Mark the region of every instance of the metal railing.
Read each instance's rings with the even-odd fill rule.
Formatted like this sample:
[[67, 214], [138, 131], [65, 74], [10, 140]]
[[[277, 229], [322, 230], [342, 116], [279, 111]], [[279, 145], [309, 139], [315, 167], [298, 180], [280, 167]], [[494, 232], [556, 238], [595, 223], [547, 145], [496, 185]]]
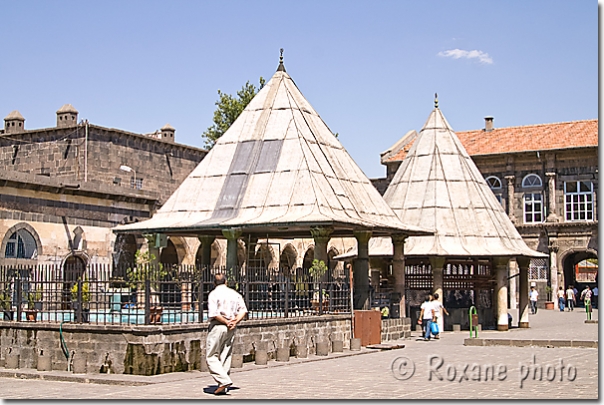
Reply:
[[320, 278], [312, 277], [308, 269], [301, 268], [290, 270], [245, 267], [233, 269], [166, 264], [125, 266], [120, 268], [110, 265], [92, 264], [87, 266], [69, 265], [0, 266], [0, 320], [10, 321], [67, 322], [105, 324], [184, 324], [205, 322], [207, 318], [207, 307], [208, 295], [214, 287], [213, 280], [216, 273], [225, 273], [229, 285], [242, 295], [248, 309], [248, 319], [284, 318], [350, 312], [350, 295], [349, 286], [345, 278], [335, 278], [329, 273]]

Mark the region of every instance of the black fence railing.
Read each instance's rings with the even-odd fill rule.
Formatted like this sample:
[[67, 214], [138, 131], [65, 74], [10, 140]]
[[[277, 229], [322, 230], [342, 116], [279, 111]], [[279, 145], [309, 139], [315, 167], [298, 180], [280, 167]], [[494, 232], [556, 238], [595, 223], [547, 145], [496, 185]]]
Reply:
[[48, 265], [22, 266], [0, 266], [0, 320], [10, 321], [71, 322], [106, 324], [177, 324], [207, 322], [207, 307], [208, 295], [214, 287], [213, 280], [216, 273], [226, 274], [229, 286], [241, 293], [248, 309], [248, 319], [284, 318], [350, 312], [350, 290], [346, 277], [335, 277], [329, 272], [319, 277], [302, 268], [287, 270], [260, 268], [202, 268], [195, 266], [165, 264], [124, 266], [120, 269], [110, 265], [92, 264], [87, 266], [66, 264], [62, 266]]

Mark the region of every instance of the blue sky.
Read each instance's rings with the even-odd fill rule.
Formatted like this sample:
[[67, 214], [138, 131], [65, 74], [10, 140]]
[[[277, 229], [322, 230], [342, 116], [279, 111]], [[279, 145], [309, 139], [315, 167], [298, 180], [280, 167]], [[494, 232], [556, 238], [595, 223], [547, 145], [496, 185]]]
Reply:
[[307, 98], [369, 178], [386, 175], [378, 156], [411, 129], [420, 130], [433, 107], [434, 92], [439, 92], [439, 106], [455, 131], [483, 128], [485, 116], [494, 116], [494, 126], [502, 127], [598, 118], [598, 3], [594, 1], [521, 0], [509, 1], [329, 1], [94, 1], [2, 1], [0, 32], [2, 93], [0, 111], [3, 117], [16, 108], [26, 119], [26, 129], [55, 126], [55, 111], [67, 102], [73, 104], [90, 123], [141, 133], [153, 132], [168, 122], [176, 128], [176, 142], [203, 147], [202, 132], [211, 124], [218, 89], [233, 94], [248, 80], [257, 84], [259, 76], [270, 78], [278, 66], [279, 48], [284, 47], [285, 68]]

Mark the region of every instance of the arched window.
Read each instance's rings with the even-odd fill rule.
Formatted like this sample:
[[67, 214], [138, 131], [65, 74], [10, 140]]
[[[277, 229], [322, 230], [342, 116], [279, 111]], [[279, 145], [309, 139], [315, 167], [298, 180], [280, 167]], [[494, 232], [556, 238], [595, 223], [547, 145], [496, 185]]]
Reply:
[[522, 183], [522, 187], [525, 188], [538, 187], [542, 187], [542, 183], [541, 179], [538, 175], [534, 174], [529, 174], [523, 178]]
[[6, 244], [5, 253], [5, 258], [32, 259], [37, 259], [37, 250], [38, 252], [36, 241], [32, 234], [27, 230], [22, 228], [11, 234]]
[[500, 179], [498, 177], [494, 176], [490, 176], [485, 179], [487, 183], [492, 190], [497, 190], [502, 189], [502, 183]]

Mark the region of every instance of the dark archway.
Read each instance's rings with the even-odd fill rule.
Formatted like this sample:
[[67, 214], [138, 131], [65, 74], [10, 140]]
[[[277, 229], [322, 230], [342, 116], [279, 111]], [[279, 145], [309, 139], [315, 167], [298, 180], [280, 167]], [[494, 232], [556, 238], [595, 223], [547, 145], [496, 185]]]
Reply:
[[136, 261], [135, 256], [137, 249], [136, 237], [131, 234], [119, 234], [116, 239], [114, 246], [113, 260], [115, 268], [112, 275], [124, 277], [126, 273], [126, 269], [134, 266]]
[[588, 285], [592, 286], [597, 283], [597, 266], [594, 274], [593, 270], [591, 271], [582, 271], [576, 267], [581, 262], [588, 259], [597, 259], [597, 253], [594, 251], [587, 251], [584, 250], [580, 251], [571, 252], [563, 257], [562, 263], [564, 278], [564, 287], [566, 288], [570, 285], [572, 285], [580, 291]]
[[304, 256], [303, 263], [303, 269], [307, 270], [311, 268], [312, 267], [312, 263], [314, 259], [314, 246], [310, 246], [307, 250]]
[[283, 250], [280, 256], [279, 266], [281, 270], [286, 276], [290, 275], [295, 267], [297, 258], [297, 253], [296, 249], [292, 245], [288, 243]]
[[71, 290], [74, 285], [79, 279], [83, 279], [84, 274], [86, 270], [86, 263], [80, 256], [69, 256], [65, 261], [63, 265], [63, 285], [62, 292], [61, 309], [66, 310], [71, 309]]

